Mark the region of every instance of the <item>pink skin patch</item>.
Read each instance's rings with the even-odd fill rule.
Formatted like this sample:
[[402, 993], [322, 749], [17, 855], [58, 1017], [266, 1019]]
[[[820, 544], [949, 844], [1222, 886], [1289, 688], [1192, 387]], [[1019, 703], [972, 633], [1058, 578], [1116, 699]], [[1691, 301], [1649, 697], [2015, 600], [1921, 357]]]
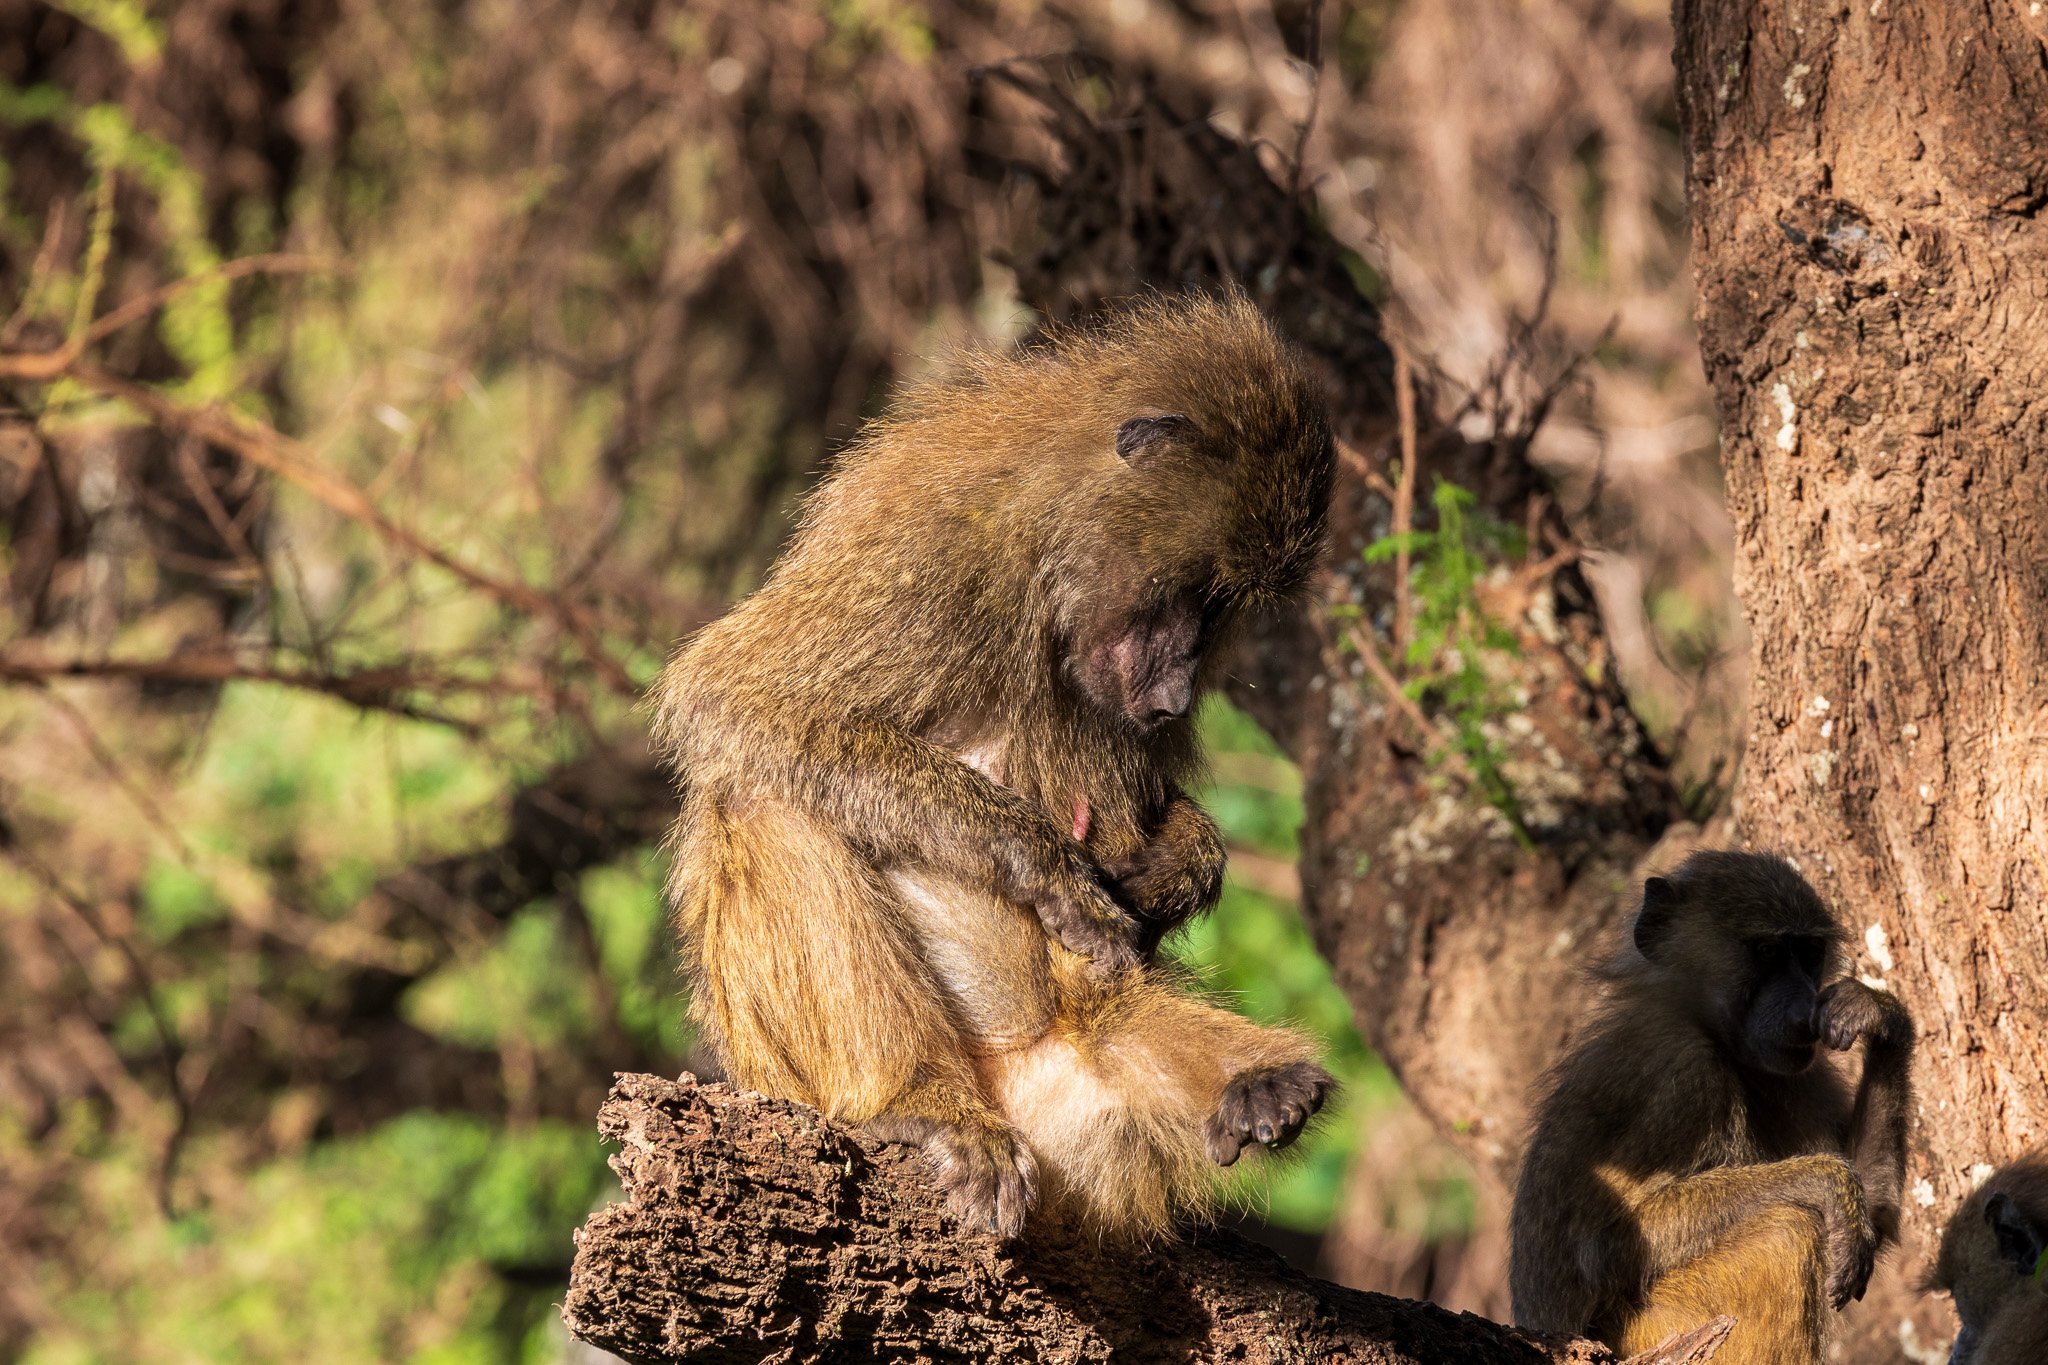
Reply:
[[1078, 842], [1085, 842], [1091, 825], [1091, 811], [1085, 795], [1076, 795], [1074, 803], [1073, 826], [1073, 838]]

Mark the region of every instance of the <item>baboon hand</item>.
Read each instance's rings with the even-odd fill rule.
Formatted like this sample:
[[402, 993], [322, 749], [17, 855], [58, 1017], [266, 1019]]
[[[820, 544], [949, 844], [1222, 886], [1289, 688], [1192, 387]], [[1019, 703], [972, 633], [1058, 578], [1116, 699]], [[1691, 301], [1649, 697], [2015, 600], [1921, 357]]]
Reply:
[[1103, 872], [1121, 902], [1132, 909], [1143, 924], [1143, 946], [1149, 950], [1169, 931], [1213, 905], [1221, 889], [1225, 863], [1220, 842], [1215, 845], [1213, 857], [1205, 846], [1193, 860], [1165, 841], [1154, 841], [1130, 856], [1105, 862]]
[[1035, 900], [1034, 907], [1044, 928], [1067, 949], [1089, 959], [1103, 972], [1114, 973], [1136, 967], [1141, 960], [1140, 943], [1143, 928], [1134, 918], [1119, 909], [1106, 891], [1089, 879]]
[[1141, 925], [1120, 907], [1101, 883], [1093, 863], [1078, 845], [1069, 845], [1041, 859], [1038, 866], [1013, 867], [1011, 896], [1032, 908], [1047, 932], [1067, 949], [1091, 960], [1101, 971], [1116, 972], [1137, 966], [1140, 960], [1139, 944]]
[[1827, 1047], [1837, 1051], [1847, 1051], [1860, 1038], [1892, 1041], [1903, 1020], [1903, 1012], [1892, 997], [1853, 978], [1843, 977], [1819, 991], [1814, 1010], [1814, 1030]]

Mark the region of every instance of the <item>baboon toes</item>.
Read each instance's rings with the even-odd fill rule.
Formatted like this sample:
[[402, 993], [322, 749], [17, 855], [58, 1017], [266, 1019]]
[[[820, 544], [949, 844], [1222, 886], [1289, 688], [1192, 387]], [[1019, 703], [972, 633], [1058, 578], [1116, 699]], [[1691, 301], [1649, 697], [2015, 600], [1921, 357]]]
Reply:
[[1249, 1071], [1235, 1078], [1226, 1088], [1218, 1108], [1207, 1122], [1205, 1134], [1209, 1156], [1221, 1166], [1233, 1165], [1244, 1148], [1258, 1143], [1274, 1150], [1290, 1144], [1319, 1109], [1334, 1086], [1333, 1078], [1319, 1065], [1303, 1062]]
[[968, 1227], [1008, 1240], [1020, 1234], [1038, 1195], [1037, 1159], [1015, 1133], [1000, 1129], [948, 1127], [938, 1129], [921, 1144], [938, 1189], [945, 1195], [949, 1211]]

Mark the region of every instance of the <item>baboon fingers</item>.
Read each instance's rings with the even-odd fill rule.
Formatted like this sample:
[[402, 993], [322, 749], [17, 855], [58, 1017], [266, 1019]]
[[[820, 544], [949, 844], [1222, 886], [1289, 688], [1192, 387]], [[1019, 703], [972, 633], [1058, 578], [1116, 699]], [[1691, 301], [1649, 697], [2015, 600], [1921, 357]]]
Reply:
[[1064, 948], [1088, 959], [1100, 969], [1113, 973], [1136, 967], [1139, 962], [1140, 925], [1136, 920], [1116, 909], [1104, 895], [1102, 907], [1086, 907], [1063, 900], [1039, 904], [1038, 913], [1042, 924]]
[[1842, 978], [1823, 988], [1816, 999], [1814, 1011], [1815, 1029], [1827, 1046], [1836, 1051], [1848, 1051], [1860, 1037], [1877, 1037], [1887, 1032], [1887, 1013], [1884, 999], [1875, 990], [1852, 978]]

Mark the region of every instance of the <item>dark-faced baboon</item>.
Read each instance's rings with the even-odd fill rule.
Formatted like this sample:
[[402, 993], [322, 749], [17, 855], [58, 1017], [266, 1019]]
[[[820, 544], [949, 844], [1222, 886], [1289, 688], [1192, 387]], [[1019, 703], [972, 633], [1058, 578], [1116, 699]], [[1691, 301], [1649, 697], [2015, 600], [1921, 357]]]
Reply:
[[[1839, 926], [1804, 879], [1783, 859], [1744, 852], [1695, 853], [1672, 876], [1647, 881], [1628, 950], [1610, 966], [1599, 1018], [1555, 1070], [1525, 1158], [1512, 1215], [1511, 1281], [1517, 1320], [1528, 1327], [1594, 1335], [1628, 1355], [1724, 1313], [1739, 1319], [1716, 1365], [1817, 1365], [1832, 1312], [1863, 1293], [1879, 1246], [1896, 1237], [1912, 1034], [1910, 1020], [1893, 996], [1837, 973]], [[1861, 1082], [1852, 1088], [1821, 1050], [1849, 1050], [1865, 1040]]]
[[1094, 1231], [1153, 1231], [1203, 1194], [1246, 1145], [1284, 1145], [1319, 1106], [1330, 1083], [1303, 1037], [1253, 1024], [1189, 992], [1142, 960], [1147, 944], [1216, 897], [1224, 852], [1215, 827], [1183, 791], [1198, 756], [1190, 711], [1213, 675], [1218, 643], [1246, 607], [1294, 593], [1314, 564], [1332, 475], [1332, 442], [1312, 380], [1249, 302], [1238, 296], [1141, 305], [1102, 329], [964, 361], [949, 377], [909, 389], [852, 445], [808, 507], [796, 539], [759, 592], [685, 645], [658, 685], [659, 731], [685, 783], [672, 892], [693, 986], [693, 1016], [739, 1081], [923, 1146], [961, 1216], [1011, 1235], [1038, 1196]]

